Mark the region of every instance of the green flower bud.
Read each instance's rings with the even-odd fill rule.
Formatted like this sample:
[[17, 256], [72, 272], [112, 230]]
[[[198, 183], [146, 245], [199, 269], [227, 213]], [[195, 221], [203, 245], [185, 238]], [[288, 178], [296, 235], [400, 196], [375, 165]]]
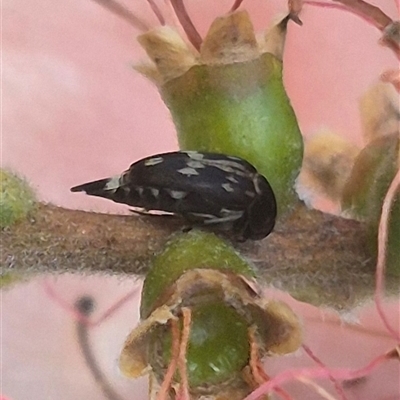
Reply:
[[[204, 392], [215, 395], [223, 393], [234, 400], [242, 398], [254, 388], [246, 377], [253, 372], [249, 369], [251, 344], [258, 346], [260, 359], [269, 354], [284, 354], [295, 351], [301, 343], [301, 329], [296, 316], [284, 303], [268, 300], [261, 296], [255, 284], [253, 269], [236, 252], [232, 247], [212, 234], [199, 231], [194, 231], [174, 237], [164, 251], [155, 257], [150, 271], [145, 280], [142, 294], [141, 313], [142, 321], [127, 339], [120, 358], [120, 367], [125, 376], [136, 377], [152, 370], [152, 391], [157, 391], [165, 376], [172, 357], [172, 335], [173, 323], [177, 323], [182, 335], [183, 308], [191, 311], [191, 323], [185, 360], [191, 393], [200, 394]], [[179, 384], [181, 377], [176, 372], [172, 384]]]
[[194, 54], [174, 32], [164, 27], [140, 36], [139, 40], [155, 64], [154, 68], [141, 66], [137, 69], [157, 83], [162, 97], [170, 111], [177, 130], [180, 149], [214, 152], [242, 157], [254, 165], [270, 182], [277, 199], [279, 216], [289, 210], [298, 200], [293, 186], [301, 168], [303, 149], [303, 143], [297, 120], [283, 85], [281, 60], [288, 19], [283, 20], [269, 31], [265, 37], [257, 40], [248, 13], [241, 11], [214, 20], [198, 54]]
[[24, 218], [33, 210], [36, 204], [35, 196], [32, 190], [24, 180], [9, 172], [4, 170], [0, 170], [0, 228], [4, 228], [11, 225]]
[[[377, 241], [378, 229], [382, 208], [383, 201], [390, 184], [394, 177], [399, 167], [399, 138], [398, 134], [394, 134], [381, 137], [370, 142], [361, 152], [356, 159], [352, 172], [345, 186], [342, 201], [342, 207], [344, 211], [360, 219], [365, 220], [368, 225], [369, 237], [369, 247], [375, 256], [377, 252]], [[390, 274], [400, 275], [400, 195], [397, 194], [390, 213], [388, 237], [387, 258], [387, 272]]]

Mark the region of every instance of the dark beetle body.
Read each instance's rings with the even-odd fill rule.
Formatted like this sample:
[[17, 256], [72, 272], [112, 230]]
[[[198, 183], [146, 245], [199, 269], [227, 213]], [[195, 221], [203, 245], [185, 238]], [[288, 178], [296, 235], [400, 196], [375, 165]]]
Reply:
[[205, 153], [188, 151], [166, 153], [144, 158], [131, 165], [127, 171], [116, 177], [96, 181], [71, 188], [73, 192], [85, 191], [87, 194], [106, 198], [148, 211], [158, 210], [182, 216], [192, 225], [210, 226], [218, 230], [231, 231], [240, 240], [258, 240], [267, 236], [273, 229], [277, 212], [275, 196], [267, 180], [248, 162], [240, 158], [213, 153]]

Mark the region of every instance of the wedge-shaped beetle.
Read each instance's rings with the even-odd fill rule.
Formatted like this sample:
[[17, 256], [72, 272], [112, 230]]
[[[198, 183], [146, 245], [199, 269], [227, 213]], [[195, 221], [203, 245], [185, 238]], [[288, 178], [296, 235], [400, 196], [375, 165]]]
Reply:
[[215, 153], [205, 153], [193, 151], [183, 151], [155, 155], [135, 162], [128, 170], [117, 176], [88, 183], [71, 188], [73, 192], [83, 191], [90, 195], [107, 198], [119, 203], [124, 203], [150, 215], [152, 211], [161, 211], [181, 216], [192, 226], [207, 226], [215, 230], [225, 231], [234, 235], [237, 240], [259, 240], [267, 236], [273, 229], [277, 212], [276, 201], [273, 191], [267, 180], [249, 163], [241, 158]]

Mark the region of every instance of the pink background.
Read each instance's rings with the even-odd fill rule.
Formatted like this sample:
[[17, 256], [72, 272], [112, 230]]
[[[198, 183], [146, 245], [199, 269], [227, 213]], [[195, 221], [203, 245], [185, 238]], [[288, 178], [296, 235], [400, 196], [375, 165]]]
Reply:
[[[59, 2], [48, 0], [7, 0], [3, 2], [2, 83], [2, 166], [10, 168], [28, 179], [42, 200], [66, 207], [107, 212], [124, 212], [125, 208], [103, 200], [70, 193], [69, 188], [74, 185], [120, 172], [141, 157], [178, 148], [172, 121], [154, 86], [132, 70], [131, 65], [146, 57], [134, 40], [138, 32], [90, 0], [66, 0]], [[305, 26], [290, 25], [285, 56], [285, 83], [305, 137], [326, 127], [361, 145], [362, 141], [358, 111], [358, 98], [386, 69], [397, 68], [397, 61], [390, 51], [378, 45], [379, 32], [357, 17], [342, 11], [307, 7], [301, 16]], [[45, 294], [41, 278], [2, 293], [2, 394], [15, 400], [70, 399], [101, 399], [101, 395], [84, 365], [75, 340], [74, 322], [70, 316]], [[358, 331], [340, 323], [333, 314], [291, 301], [294, 308], [303, 315], [307, 343], [326, 364], [332, 367], [361, 367], [374, 357], [395, 345], [377, 319], [372, 306], [362, 311], [362, 322]], [[112, 318], [92, 331], [95, 351], [110, 380], [124, 399], [146, 400], [146, 380], [131, 382], [119, 376], [115, 361], [124, 338], [137, 321], [138, 296], [122, 307]], [[127, 279], [65, 276], [57, 279], [53, 285], [58, 294], [72, 305], [78, 295], [89, 293], [97, 298], [99, 314], [135, 286], [135, 281]], [[349, 395], [349, 399], [399, 399], [399, 363], [391, 362]], [[186, 0], [190, 14], [203, 35], [214, 17], [230, 8], [232, 1]], [[286, 1], [245, 0], [244, 4], [254, 17], [256, 29], [264, 29], [275, 14], [286, 10]], [[158, 24], [144, 0], [133, 0], [125, 3], [154, 27]], [[394, 0], [375, 0], [376, 4], [394, 19], [398, 13]], [[298, 356], [289, 358], [291, 367], [314, 364], [307, 359]], [[398, 303], [389, 306], [394, 325], [398, 324]], [[272, 375], [281, 367], [270, 362], [267, 372]], [[318, 398], [307, 389], [307, 399]]]

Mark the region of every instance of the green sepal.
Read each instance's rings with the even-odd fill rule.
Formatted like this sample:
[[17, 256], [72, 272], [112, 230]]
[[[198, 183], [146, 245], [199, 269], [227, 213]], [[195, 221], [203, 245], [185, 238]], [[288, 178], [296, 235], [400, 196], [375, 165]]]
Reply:
[[155, 302], [162, 293], [183, 274], [187, 271], [197, 268], [203, 268], [223, 270], [228, 271], [251, 278], [255, 276], [255, 272], [248, 262], [239, 255], [231, 245], [213, 234], [197, 230], [192, 230], [191, 232], [177, 235], [167, 244], [161, 254], [157, 255], [153, 260], [151, 268], [146, 277], [142, 292], [141, 307], [140, 311], [142, 320], [147, 318], [152, 310]]
[[[240, 372], [249, 362], [249, 347], [248, 324], [233, 308], [221, 302], [214, 302], [210, 304], [201, 304], [192, 308], [192, 321], [186, 358], [188, 377], [190, 387], [195, 388], [207, 387], [240, 379]], [[163, 372], [165, 371], [171, 359], [172, 338], [171, 331], [162, 326], [152, 332], [152, 338], [150, 342], [150, 348], [158, 348], [161, 339], [162, 344], [161, 361], [151, 360], [149, 364], [153, 365], [161, 363]], [[179, 375], [175, 378], [179, 381]]]
[[268, 179], [276, 195], [278, 206], [278, 214], [284, 213], [298, 201], [294, 188], [295, 181], [301, 168], [303, 152], [303, 142], [295, 114], [285, 91], [282, 80], [282, 62], [271, 54], [265, 53], [250, 61], [221, 65], [195, 65], [180, 77], [170, 80], [160, 88], [161, 94], [172, 115], [178, 134], [180, 149], [222, 153], [241, 157], [249, 161]]

